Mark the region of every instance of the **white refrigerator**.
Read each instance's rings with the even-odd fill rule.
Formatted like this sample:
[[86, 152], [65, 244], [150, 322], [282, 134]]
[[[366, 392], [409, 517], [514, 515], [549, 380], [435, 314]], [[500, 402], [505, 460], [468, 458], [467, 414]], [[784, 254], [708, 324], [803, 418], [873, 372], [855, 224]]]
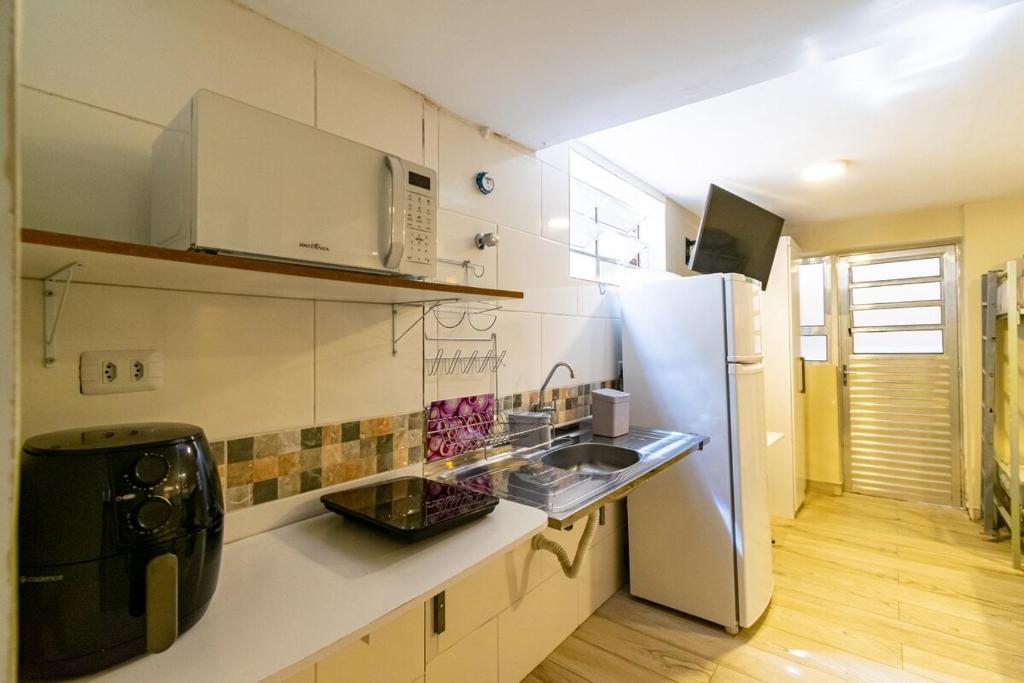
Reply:
[[761, 357], [761, 290], [758, 282], [733, 274], [715, 274], [630, 285], [622, 289], [624, 389], [631, 394], [631, 424], [709, 435], [710, 444], [644, 483], [627, 497], [631, 594], [724, 626], [731, 634], [754, 623], [766, 609], [772, 594], [772, 544], [768, 506], [764, 385]]

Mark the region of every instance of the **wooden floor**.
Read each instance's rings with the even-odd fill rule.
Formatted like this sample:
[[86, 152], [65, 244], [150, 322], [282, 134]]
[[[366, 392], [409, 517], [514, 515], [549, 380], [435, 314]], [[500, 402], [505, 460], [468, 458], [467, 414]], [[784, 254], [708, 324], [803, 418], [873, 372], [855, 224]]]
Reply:
[[759, 623], [734, 637], [715, 626], [630, 597], [625, 588], [606, 603], [527, 678], [528, 682], [570, 683], [616, 681], [736, 681], [1024, 681], [1024, 576], [1011, 568], [1008, 541], [992, 542], [963, 512], [851, 495], [839, 498], [817, 495], [809, 497], [797, 520], [775, 524], [775, 591], [771, 606]]

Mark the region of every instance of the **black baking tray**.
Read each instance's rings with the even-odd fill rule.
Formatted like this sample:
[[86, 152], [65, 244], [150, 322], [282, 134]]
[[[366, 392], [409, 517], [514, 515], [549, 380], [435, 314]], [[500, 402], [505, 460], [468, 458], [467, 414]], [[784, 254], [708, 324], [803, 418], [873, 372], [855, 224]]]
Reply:
[[323, 495], [320, 500], [328, 510], [384, 531], [393, 537], [409, 542], [421, 540], [486, 515], [493, 511], [499, 499], [488, 493], [417, 477], [402, 477], [378, 483]]

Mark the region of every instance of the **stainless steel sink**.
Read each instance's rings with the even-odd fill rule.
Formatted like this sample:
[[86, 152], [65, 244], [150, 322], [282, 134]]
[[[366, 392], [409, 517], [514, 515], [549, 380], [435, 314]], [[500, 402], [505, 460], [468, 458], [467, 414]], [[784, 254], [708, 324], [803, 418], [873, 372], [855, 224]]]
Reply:
[[552, 528], [565, 529], [605, 504], [623, 497], [647, 479], [705, 445], [709, 439], [698, 435], [635, 427], [626, 435], [612, 439], [593, 435], [589, 424], [575, 425], [575, 431], [563, 433], [549, 443], [492, 452], [470, 452], [425, 464], [424, 469], [427, 478], [443, 481], [494, 494], [504, 499], [545, 510]]
[[581, 474], [604, 475], [614, 474], [639, 462], [641, 455], [638, 451], [618, 446], [593, 442], [570, 445], [555, 449], [542, 456], [541, 461], [549, 466]]

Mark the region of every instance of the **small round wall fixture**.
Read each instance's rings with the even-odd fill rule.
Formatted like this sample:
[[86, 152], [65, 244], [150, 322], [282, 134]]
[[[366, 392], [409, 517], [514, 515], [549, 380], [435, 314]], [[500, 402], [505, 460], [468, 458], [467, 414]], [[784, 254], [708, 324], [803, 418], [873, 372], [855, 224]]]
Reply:
[[483, 250], [488, 247], [496, 247], [499, 241], [499, 237], [497, 233], [491, 232], [486, 233], [478, 233], [475, 237], [475, 243], [478, 249]]
[[487, 195], [493, 192], [495, 188], [495, 180], [487, 171], [481, 171], [475, 175], [475, 181], [477, 188], [482, 194]]

